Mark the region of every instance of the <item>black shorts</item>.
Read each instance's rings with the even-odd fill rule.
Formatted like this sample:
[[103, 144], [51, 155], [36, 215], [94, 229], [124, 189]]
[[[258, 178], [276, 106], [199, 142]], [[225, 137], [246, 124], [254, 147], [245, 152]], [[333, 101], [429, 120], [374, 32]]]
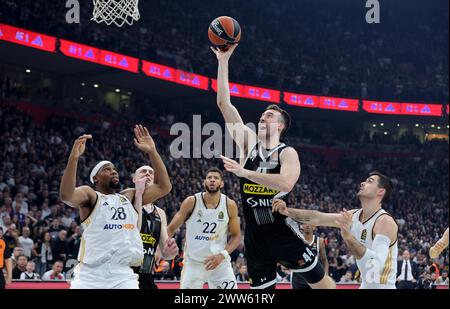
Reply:
[[155, 284], [153, 275], [152, 274], [140, 273], [139, 272], [140, 267], [132, 267], [133, 271], [140, 276], [139, 277], [138, 282], [139, 280], [139, 289], [158, 289], [157, 285]]
[[310, 285], [309, 285], [303, 277], [301, 273], [295, 272], [293, 272], [291, 276], [291, 283], [292, 289], [311, 289]]
[[271, 224], [246, 228], [245, 233], [245, 254], [247, 261], [247, 265], [251, 287], [263, 289], [270, 288], [274, 288], [276, 283], [276, 268], [278, 263], [296, 272], [300, 272], [305, 280], [309, 283], [313, 284], [318, 282], [324, 278], [325, 273], [321, 264], [319, 263], [317, 255], [311, 249], [302, 239], [299, 232], [289, 226], [284, 221]]

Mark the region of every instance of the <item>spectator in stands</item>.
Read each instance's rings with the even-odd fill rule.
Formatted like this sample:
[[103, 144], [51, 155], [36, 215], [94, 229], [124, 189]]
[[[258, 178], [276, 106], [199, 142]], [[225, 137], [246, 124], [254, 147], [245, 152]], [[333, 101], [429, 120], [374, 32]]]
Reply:
[[27, 256], [21, 255], [17, 258], [17, 265], [13, 268], [12, 275], [12, 279], [20, 279], [20, 277], [21, 273], [26, 271], [26, 268], [28, 260]]
[[[12, 223], [11, 220], [11, 216], [10, 218], [9, 213], [6, 213], [2, 215], [0, 222], [0, 227], [5, 231], [10, 227], [8, 226]], [[6, 206], [5, 209], [6, 211]]]
[[72, 234], [68, 240], [68, 258], [72, 258], [77, 259], [79, 249], [81, 241], [82, 231], [81, 232], [81, 227], [77, 225], [73, 234]]
[[162, 280], [174, 280], [175, 277], [171, 269], [171, 267], [169, 261], [161, 260], [160, 264], [156, 270], [155, 273], [155, 279]]
[[23, 254], [29, 259], [31, 258], [32, 250], [34, 246], [34, 242], [30, 237], [30, 231], [29, 227], [23, 227], [22, 230], [22, 234], [19, 238], [19, 244], [23, 249]]
[[65, 275], [62, 273], [64, 265], [62, 261], [56, 261], [53, 265], [51, 270], [48, 271], [43, 274], [42, 279], [42, 280], [47, 281], [52, 281], [56, 280], [57, 281], [61, 280], [65, 280]]
[[35, 272], [35, 263], [32, 261], [28, 261], [26, 267], [26, 271], [21, 273], [20, 278], [22, 280], [37, 280], [40, 278], [39, 274]]
[[23, 249], [22, 247], [15, 247], [13, 250], [12, 257], [11, 255], [12, 261], [12, 266], [13, 268], [16, 267], [19, 256], [23, 255], [24, 250]]
[[66, 228], [68, 229], [71, 225], [72, 222], [74, 222], [74, 220], [71, 216], [72, 210], [72, 208], [69, 208], [64, 211], [64, 214], [61, 220], [62, 225]]
[[12, 204], [12, 208], [13, 208], [15, 212], [22, 214], [22, 215], [20, 218], [22, 223], [24, 222], [25, 216], [28, 212], [28, 203], [24, 200], [24, 196], [23, 193], [18, 192]]
[[59, 233], [57, 238], [52, 241], [52, 250], [53, 258], [57, 260], [61, 260], [61, 261], [65, 262], [68, 256], [69, 252], [69, 245], [66, 238], [67, 234], [66, 230], [61, 230]]
[[342, 277], [340, 281], [338, 282], [341, 283], [348, 284], [352, 284], [356, 283], [356, 281], [352, 279], [353, 274], [352, 273], [351, 271], [346, 271], [345, 275], [343, 276]]
[[410, 260], [410, 254], [408, 250], [405, 250], [402, 255], [402, 260], [397, 262], [398, 263], [397, 270], [397, 289], [414, 289], [416, 286], [418, 274], [417, 264], [413, 261]]
[[335, 250], [330, 252], [332, 256], [329, 266], [329, 271], [332, 278], [337, 282], [339, 282], [341, 278], [345, 273], [346, 269], [346, 265], [345, 265], [343, 260], [339, 254], [339, 250]]
[[449, 281], [448, 274], [446, 271], [443, 271], [441, 276], [436, 280], [436, 284], [439, 285], [449, 285]]
[[[51, 224], [48, 230], [52, 238], [57, 238], [60, 232], [60, 231], [65, 230], [64, 226], [60, 224], [60, 219], [55, 217], [51, 222]], [[53, 216], [53, 212], [56, 212], [56, 206], [52, 206], [52, 214], [47, 217], [49, 219], [50, 216]], [[56, 217], [56, 214], [55, 215]]]
[[41, 276], [48, 270], [55, 259], [54, 258], [51, 242], [51, 236], [49, 232], [43, 232], [42, 238], [39, 238], [35, 244], [33, 253], [36, 257], [35, 261], [37, 268], [36, 266], [37, 271]]
[[238, 275], [237, 273], [236, 278], [237, 282], [248, 282], [249, 280], [249, 276], [247, 270], [247, 265], [245, 264], [241, 264], [239, 268]]
[[418, 289], [435, 289], [436, 287], [436, 285], [434, 285], [431, 279], [431, 276], [429, 272], [424, 272], [420, 279], [419, 280], [417, 286]]

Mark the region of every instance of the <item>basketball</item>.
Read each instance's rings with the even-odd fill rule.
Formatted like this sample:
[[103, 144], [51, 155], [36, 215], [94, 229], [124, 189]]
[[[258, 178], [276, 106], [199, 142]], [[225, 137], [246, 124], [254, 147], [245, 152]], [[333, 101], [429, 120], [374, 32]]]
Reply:
[[241, 28], [238, 22], [234, 19], [230, 17], [226, 16], [222, 16], [213, 20], [210, 25], [208, 31], [208, 36], [211, 43], [222, 50], [227, 50], [231, 44], [235, 44], [239, 42], [241, 37]]

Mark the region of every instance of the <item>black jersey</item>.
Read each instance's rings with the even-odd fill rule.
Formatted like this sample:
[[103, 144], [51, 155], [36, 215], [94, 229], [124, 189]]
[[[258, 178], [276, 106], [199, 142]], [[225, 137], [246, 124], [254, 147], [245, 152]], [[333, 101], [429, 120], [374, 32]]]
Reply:
[[148, 213], [143, 207], [142, 216], [142, 224], [140, 232], [143, 244], [144, 252], [144, 258], [143, 263], [139, 270], [139, 273], [144, 273], [151, 274], [153, 269], [155, 253], [160, 239], [161, 229], [161, 219], [155, 206], [152, 212]]
[[[272, 203], [274, 198], [279, 198], [287, 202], [289, 192], [281, 192], [253, 182], [245, 178], [240, 178], [240, 184], [241, 196], [244, 215], [246, 223], [246, 227], [258, 226], [282, 222], [286, 217], [278, 213], [272, 213]], [[285, 144], [280, 144], [273, 149], [269, 150], [263, 148], [259, 142], [250, 150], [244, 165], [245, 169], [267, 174], [279, 174], [281, 169], [280, 156], [281, 152], [287, 147]]]

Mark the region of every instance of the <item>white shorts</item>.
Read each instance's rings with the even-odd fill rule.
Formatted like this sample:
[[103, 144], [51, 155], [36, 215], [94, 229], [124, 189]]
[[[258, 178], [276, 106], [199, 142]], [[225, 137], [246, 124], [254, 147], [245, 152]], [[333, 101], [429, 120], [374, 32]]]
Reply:
[[207, 271], [203, 263], [188, 261], [185, 262], [181, 275], [180, 288], [183, 289], [203, 289], [204, 283], [208, 283], [209, 289], [237, 289], [236, 279], [230, 262], [225, 260], [214, 270]]
[[139, 289], [138, 277], [129, 266], [105, 263], [100, 265], [93, 266], [82, 263], [79, 263], [74, 270], [74, 274], [70, 289]]

